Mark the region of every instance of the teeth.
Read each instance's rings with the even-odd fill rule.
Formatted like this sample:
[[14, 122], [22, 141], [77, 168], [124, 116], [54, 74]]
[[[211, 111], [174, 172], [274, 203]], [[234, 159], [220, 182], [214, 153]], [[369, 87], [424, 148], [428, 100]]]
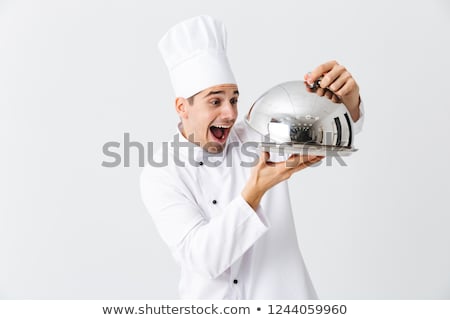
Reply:
[[231, 126], [217, 125], [214, 126], [218, 128], [227, 129], [231, 127]]

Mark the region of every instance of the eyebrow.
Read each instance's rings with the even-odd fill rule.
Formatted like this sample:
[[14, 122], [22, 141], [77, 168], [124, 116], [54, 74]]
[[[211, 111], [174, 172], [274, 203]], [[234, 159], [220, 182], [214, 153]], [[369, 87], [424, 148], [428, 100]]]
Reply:
[[[206, 98], [212, 95], [219, 94], [225, 94], [225, 91], [211, 91], [206, 95], [203, 97]], [[233, 94], [238, 95], [239, 95], [239, 91], [237, 90], [236, 89], [233, 93]]]

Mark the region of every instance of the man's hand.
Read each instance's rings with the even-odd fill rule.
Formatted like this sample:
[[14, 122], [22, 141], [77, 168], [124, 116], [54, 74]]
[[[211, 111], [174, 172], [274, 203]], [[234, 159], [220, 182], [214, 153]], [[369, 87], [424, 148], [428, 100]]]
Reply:
[[295, 154], [290, 156], [289, 159], [283, 162], [269, 162], [270, 154], [267, 152], [262, 152], [260, 156], [259, 161], [253, 169], [249, 179], [241, 194], [250, 206], [255, 210], [259, 204], [261, 199], [265, 192], [277, 184], [290, 178], [295, 173], [325, 158], [321, 156], [306, 156]]
[[359, 110], [360, 100], [359, 89], [358, 85], [352, 76], [344, 66], [340, 65], [335, 61], [329, 61], [319, 66], [309, 73], [304, 76], [305, 82], [311, 84], [321, 77], [323, 77], [320, 83], [320, 87], [316, 89], [312, 89], [307, 86], [307, 89], [311, 92], [315, 92], [320, 96], [325, 96], [336, 103], [343, 103], [349, 111], [353, 121], [357, 121], [360, 116]]

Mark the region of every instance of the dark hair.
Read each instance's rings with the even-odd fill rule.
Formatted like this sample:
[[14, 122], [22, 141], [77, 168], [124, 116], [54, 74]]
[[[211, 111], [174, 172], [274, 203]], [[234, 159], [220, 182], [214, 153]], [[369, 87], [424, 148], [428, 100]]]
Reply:
[[192, 105], [194, 102], [194, 97], [200, 93], [202, 91], [198, 92], [190, 97], [186, 99], [188, 101], [189, 105]]

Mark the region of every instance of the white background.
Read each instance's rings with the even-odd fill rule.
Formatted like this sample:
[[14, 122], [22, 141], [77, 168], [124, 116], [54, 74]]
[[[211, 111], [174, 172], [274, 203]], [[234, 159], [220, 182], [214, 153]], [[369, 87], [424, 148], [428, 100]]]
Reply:
[[6, 1], [0, 3], [0, 299], [169, 299], [177, 297], [178, 269], [160, 238], [140, 199], [137, 154], [133, 156], [131, 167], [103, 168], [100, 163], [109, 160], [102, 153], [102, 145], [109, 141], [123, 142], [124, 132], [129, 132], [132, 140], [159, 144], [173, 135], [177, 121], [169, 78], [155, 44], [170, 26], [186, 18], [200, 14], [210, 14], [224, 21], [228, 30], [229, 57], [239, 84], [241, 117], [261, 93], [280, 82], [297, 79], [320, 63], [333, 59], [348, 67], [358, 82], [366, 108], [366, 125], [354, 144], [361, 150], [346, 161], [348, 166], [332, 165], [301, 171], [290, 183], [300, 246], [319, 296], [324, 299], [450, 299], [450, 197], [449, 140], [450, 4], [446, 1], [239, 1], [146, 1], [142, 0]]

